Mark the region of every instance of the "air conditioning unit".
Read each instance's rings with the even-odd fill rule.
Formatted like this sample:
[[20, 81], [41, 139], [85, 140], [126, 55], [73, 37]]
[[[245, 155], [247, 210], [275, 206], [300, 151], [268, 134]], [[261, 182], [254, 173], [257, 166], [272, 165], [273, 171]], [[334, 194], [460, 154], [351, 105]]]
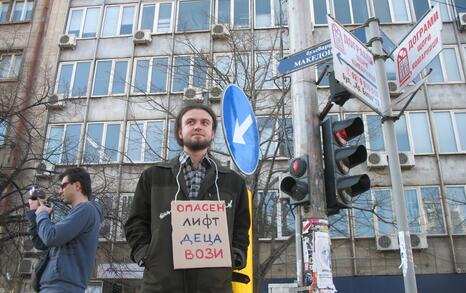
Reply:
[[426, 235], [422, 234], [410, 234], [412, 250], [413, 249], [427, 249], [428, 247], [427, 239]]
[[36, 172], [36, 176], [39, 177], [51, 177], [55, 170], [55, 165], [49, 162], [45, 161], [43, 161], [37, 165]]
[[184, 92], [183, 100], [188, 101], [202, 101], [203, 99], [202, 90], [198, 88], [193, 87], [189, 87], [185, 89]]
[[415, 158], [413, 153], [402, 152], [400, 153], [399, 154], [399, 159], [401, 167], [406, 169], [413, 168], [415, 165]]
[[152, 39], [151, 32], [148, 30], [138, 30], [140, 31], [136, 31], [133, 36], [133, 40], [134, 44], [143, 44], [143, 45], [151, 43]]
[[388, 85], [390, 97], [395, 98], [401, 95], [401, 92], [399, 91], [397, 83], [394, 81], [388, 81]]
[[18, 271], [21, 275], [28, 275], [32, 273], [33, 266], [35, 262], [35, 259], [31, 258], [24, 258], [20, 261]]
[[376, 242], [377, 250], [383, 251], [392, 250], [398, 250], [399, 248], [398, 240], [396, 236], [394, 235], [376, 235]]
[[229, 33], [227, 28], [225, 25], [221, 24], [214, 24], [212, 28], [212, 35], [213, 39], [226, 39], [229, 37]]
[[367, 161], [367, 165], [368, 169], [371, 169], [384, 168], [388, 166], [388, 161], [387, 156], [385, 152], [369, 152], [368, 154]]
[[462, 31], [466, 30], [466, 13], [460, 13], [459, 12], [457, 21], [459, 30]]
[[40, 252], [39, 250], [35, 249], [32, 240], [29, 238], [25, 238], [22, 243], [23, 252], [26, 253], [36, 253]]
[[48, 100], [46, 106], [49, 109], [63, 109], [64, 107], [63, 95], [59, 94], [53, 94], [48, 97]]
[[223, 92], [222, 88], [218, 87], [219, 86], [215, 86], [210, 89], [210, 99], [215, 101], [219, 101], [221, 97]]
[[76, 35], [72, 34], [63, 34], [65, 35], [61, 35], [59, 39], [59, 47], [63, 49], [75, 49], [76, 45]]

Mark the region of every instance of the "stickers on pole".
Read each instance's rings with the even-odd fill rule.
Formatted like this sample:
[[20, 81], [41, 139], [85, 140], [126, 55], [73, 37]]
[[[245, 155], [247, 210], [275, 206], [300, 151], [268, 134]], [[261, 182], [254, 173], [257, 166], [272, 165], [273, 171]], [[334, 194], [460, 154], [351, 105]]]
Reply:
[[405, 38], [396, 49], [393, 54], [396, 65], [396, 72], [398, 87], [400, 90], [413, 80], [442, 50], [442, 41], [441, 37], [442, 23], [440, 8], [436, 5], [414, 28]]

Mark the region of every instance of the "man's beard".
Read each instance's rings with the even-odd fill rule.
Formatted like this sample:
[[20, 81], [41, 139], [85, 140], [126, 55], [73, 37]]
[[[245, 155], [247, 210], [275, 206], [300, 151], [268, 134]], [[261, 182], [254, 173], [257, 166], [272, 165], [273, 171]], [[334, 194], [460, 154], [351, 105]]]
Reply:
[[183, 145], [189, 149], [193, 151], [198, 151], [203, 150], [209, 147], [210, 147], [212, 141], [211, 140], [209, 141], [208, 139], [196, 140], [185, 139], [184, 141], [183, 139]]

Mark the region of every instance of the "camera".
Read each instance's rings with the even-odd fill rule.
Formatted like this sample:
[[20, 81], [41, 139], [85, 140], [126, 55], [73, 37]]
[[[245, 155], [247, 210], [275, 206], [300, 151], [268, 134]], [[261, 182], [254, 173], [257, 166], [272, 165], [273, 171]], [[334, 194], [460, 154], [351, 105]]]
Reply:
[[[42, 200], [47, 198], [46, 194], [44, 191], [44, 190], [36, 188], [34, 185], [29, 192], [30, 195], [29, 199], [34, 200], [42, 199]], [[44, 204], [45, 206], [50, 207], [51, 207], [51, 204], [47, 199]]]

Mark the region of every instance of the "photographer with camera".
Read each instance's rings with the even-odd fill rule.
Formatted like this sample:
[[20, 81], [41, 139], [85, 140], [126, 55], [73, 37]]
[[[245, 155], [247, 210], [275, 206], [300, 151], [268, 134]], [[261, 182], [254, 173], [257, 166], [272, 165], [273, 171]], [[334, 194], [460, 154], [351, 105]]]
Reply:
[[35, 248], [47, 251], [47, 257], [43, 269], [38, 278], [38, 292], [84, 292], [91, 275], [97, 248], [100, 224], [103, 219], [101, 206], [91, 199], [91, 181], [89, 173], [82, 168], [68, 168], [58, 177], [61, 181], [60, 192], [64, 202], [72, 207], [67, 215], [61, 220], [54, 224], [49, 217], [53, 207], [47, 206], [47, 198], [43, 192], [35, 190], [29, 200], [30, 210], [26, 213], [31, 225], [29, 229]]

